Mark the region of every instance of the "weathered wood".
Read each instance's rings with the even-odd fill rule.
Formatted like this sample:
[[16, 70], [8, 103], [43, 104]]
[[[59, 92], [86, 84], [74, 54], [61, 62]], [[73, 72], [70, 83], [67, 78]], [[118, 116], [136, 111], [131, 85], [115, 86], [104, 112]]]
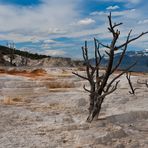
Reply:
[[139, 88], [133, 88], [132, 82], [131, 79], [131, 74], [132, 73], [128, 72], [126, 73], [126, 77], [128, 81], [131, 91], [129, 91], [129, 93], [135, 95], [135, 90]]
[[[112, 35], [112, 39], [110, 45], [106, 45], [100, 42], [95, 38], [94, 39], [95, 50], [94, 52], [95, 60], [95, 64], [91, 65], [88, 54], [88, 48], [87, 41], [85, 41], [85, 44], [83, 48], [82, 46], [82, 53], [86, 68], [86, 76], [79, 75], [78, 73], [72, 73], [79, 77], [88, 81], [90, 85], [90, 90], [89, 90], [84, 86], [86, 85], [83, 86], [84, 90], [88, 92], [90, 94], [89, 115], [87, 119], [87, 122], [91, 122], [93, 120], [98, 118], [101, 108], [103, 102], [106, 96], [114, 92], [117, 88], [119, 81], [120, 80], [117, 81], [121, 76], [129, 71], [136, 63], [136, 62], [131, 65], [125, 69], [120, 73], [118, 75], [111, 79], [111, 77], [113, 74], [119, 67], [122, 62], [128, 46], [128, 44], [144, 35], [148, 33], [148, 32], [141, 33], [141, 34], [134, 38], [130, 39], [130, 37], [132, 30], [130, 30], [127, 36], [125, 43], [124, 43], [120, 45], [116, 46], [117, 40], [119, 39], [120, 33], [120, 31], [115, 28], [123, 24], [121, 23], [112, 23], [112, 19], [111, 12], [108, 17], [109, 25], [108, 29]], [[103, 57], [100, 53], [100, 46], [105, 47], [109, 51], [105, 51], [108, 56], [108, 61], [105, 72], [102, 74], [100, 71], [101, 59], [102, 61]], [[120, 49], [123, 48], [123, 50], [117, 63], [113, 67], [115, 51]], [[133, 91], [135, 91], [134, 88]]]

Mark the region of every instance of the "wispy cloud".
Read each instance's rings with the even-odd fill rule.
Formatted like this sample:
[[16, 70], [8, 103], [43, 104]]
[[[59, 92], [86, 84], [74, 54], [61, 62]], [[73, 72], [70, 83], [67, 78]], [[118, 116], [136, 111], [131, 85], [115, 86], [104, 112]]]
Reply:
[[[137, 4], [141, 2], [141, 0], [128, 0], [129, 3]], [[124, 0], [122, 0], [122, 1], [123, 1]]]
[[[61, 34], [65, 33], [67, 29], [64, 24], [70, 24], [73, 20], [78, 14], [75, 10], [75, 3], [71, 0], [70, 2], [66, 0], [61, 1], [53, 0], [45, 0], [43, 1], [45, 2], [38, 6], [34, 7], [21, 7], [13, 5], [7, 5], [1, 4], [0, 7], [0, 31], [11, 32], [12, 34], [16, 34], [16, 31], [19, 36], [30, 35], [32, 35], [31, 34], [39, 36], [39, 35], [45, 38], [46, 38], [51, 34]], [[15, 38], [16, 35], [14, 35], [14, 39], [17, 43], [18, 38], [17, 37]]]
[[43, 52], [40, 53], [43, 54], [53, 56], [63, 56], [67, 53], [65, 51], [61, 50], [46, 50]]
[[145, 20], [141, 20], [137, 23], [140, 24], [148, 24], [148, 19], [143, 19]]
[[45, 43], [55, 43], [56, 41], [49, 39], [42, 41]]
[[117, 5], [113, 6], [110, 6], [105, 9], [109, 10], [115, 10], [121, 8]]
[[[130, 9], [128, 10], [118, 11], [114, 11], [112, 12], [112, 16], [122, 16], [127, 17], [131, 16], [131, 14], [134, 16], [136, 10], [134, 9]], [[93, 11], [95, 12], [91, 12], [90, 15], [100, 15], [105, 16], [109, 15], [109, 12], [107, 11]]]
[[76, 25], [88, 25], [96, 22], [94, 21], [96, 20], [94, 20], [90, 18], [87, 18], [83, 19], [77, 22]]
[[128, 3], [137, 4], [141, 2], [141, 0], [125, 0], [127, 1], [123, 0], [103, 0], [101, 1], [108, 2], [121, 2]]

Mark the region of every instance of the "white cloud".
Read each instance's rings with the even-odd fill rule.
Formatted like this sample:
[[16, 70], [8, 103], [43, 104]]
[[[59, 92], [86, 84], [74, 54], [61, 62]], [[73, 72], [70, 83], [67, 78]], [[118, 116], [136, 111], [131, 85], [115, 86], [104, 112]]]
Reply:
[[120, 7], [116, 5], [114, 6], [110, 6], [105, 9], [109, 10], [115, 10], [120, 8]]
[[109, 14], [103, 11], [93, 11], [95, 12], [91, 12], [90, 15], [107, 15]]
[[52, 56], [62, 56], [66, 54], [66, 52], [62, 50], [46, 50], [41, 53], [47, 55]]
[[128, 0], [129, 3], [137, 4], [141, 2], [141, 0]]
[[[56, 0], [42, 0], [45, 2], [35, 7], [29, 8], [31, 7], [23, 7], [12, 5], [8, 5], [0, 4], [0, 31], [13, 34], [14, 38], [12, 39], [17, 42], [18, 40], [20, 43], [20, 39], [17, 36], [24, 38], [24, 36], [28, 36], [32, 39], [32, 36], [37, 36], [37, 40], [39, 40], [43, 38], [45, 39], [49, 37], [49, 35], [60, 34], [65, 34], [67, 31], [68, 26], [73, 20], [79, 16], [78, 12], [74, 9], [76, 9], [77, 2], [76, 4], [74, 0], [67, 1], [69, 0], [64, 0], [60, 1]], [[5, 33], [3, 35], [3, 40], [9, 38], [4, 35]]]
[[143, 19], [145, 20], [141, 20], [137, 23], [140, 24], [148, 24], [148, 19]]
[[103, 0], [101, 1], [105, 1], [110, 2], [108, 1], [114, 2], [112, 1], [117, 2], [123, 2], [128, 3], [137, 4], [141, 2], [141, 0], [125, 0], [127, 1], [123, 0]]
[[76, 25], [88, 25], [96, 22], [94, 21], [96, 20], [94, 20], [90, 18], [86, 18], [82, 20], [81, 20], [76, 23]]
[[[94, 28], [85, 30], [77, 31], [70, 33], [66, 36], [71, 37], [77, 38], [80, 37], [84, 39], [82, 40], [88, 40], [89, 36], [88, 38], [87, 36], [95, 34], [96, 36], [96, 34], [100, 35], [100, 33], [102, 38], [102, 34], [105, 34], [107, 37], [107, 32], [108, 32], [104, 25], [101, 26], [101, 25], [98, 27]], [[92, 41], [92, 38], [91, 39]]]
[[124, 16], [128, 18], [129, 17], [133, 14], [134, 15], [135, 15], [135, 11], [137, 10], [134, 9], [129, 9], [131, 10], [118, 11], [116, 11], [112, 12], [112, 16]]
[[1, 32], [0, 36], [0, 40], [7, 40], [12, 41], [16, 43], [17, 41], [17, 43], [22, 42], [32, 42], [32, 36], [20, 34], [14, 33], [8, 33], [2, 34]]
[[32, 43], [40, 43], [40, 40], [32, 40]]
[[[128, 17], [132, 15], [130, 14], [135, 14], [136, 9], [130, 9], [128, 10], [118, 11], [114, 11], [112, 12], [112, 16], [123, 16]], [[103, 11], [95, 11], [89, 14], [92, 15], [100, 15], [105, 16], [109, 15], [109, 12]]]
[[56, 41], [49, 39], [42, 41], [45, 43], [55, 43]]
[[42, 43], [41, 48], [45, 49], [49, 49], [52, 48], [48, 45], [50, 44], [43, 44]]

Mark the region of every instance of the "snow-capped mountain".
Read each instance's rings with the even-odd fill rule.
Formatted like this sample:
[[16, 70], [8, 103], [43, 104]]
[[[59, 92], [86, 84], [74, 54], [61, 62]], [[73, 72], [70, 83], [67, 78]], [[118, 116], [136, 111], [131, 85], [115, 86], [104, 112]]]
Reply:
[[[146, 50], [136, 51], [128, 51], [126, 52], [122, 62], [119, 68], [120, 69], [124, 69], [131, 65], [132, 64], [136, 62], [138, 63], [131, 69], [131, 71], [142, 72], [148, 72], [148, 49], [144, 49]], [[120, 57], [121, 53], [117, 53], [116, 55], [115, 53], [114, 64], [115, 65], [117, 63]], [[103, 59], [101, 64], [102, 66], [106, 66], [108, 60], [107, 59]], [[91, 62], [93, 63], [96, 61], [93, 59], [91, 59]]]
[[[148, 50], [146, 49], [147, 50], [135, 51], [127, 51], [121, 64], [120, 68], [123, 69], [126, 67], [127, 67], [133, 63], [136, 62], [138, 63], [131, 69], [132, 71], [143, 72], [148, 72]], [[115, 59], [115, 63], [116, 63], [120, 56], [120, 53], [118, 53], [117, 55], [116, 53]]]
[[127, 55], [131, 57], [134, 56], [148, 56], [148, 49], [143, 49], [145, 50], [135, 51], [127, 51], [126, 54]]

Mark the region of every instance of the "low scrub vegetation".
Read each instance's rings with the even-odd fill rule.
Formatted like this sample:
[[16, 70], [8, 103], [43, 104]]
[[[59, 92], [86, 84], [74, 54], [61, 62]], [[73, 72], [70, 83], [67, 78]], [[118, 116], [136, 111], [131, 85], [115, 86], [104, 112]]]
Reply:
[[27, 70], [20, 70], [14, 69], [8, 70], [4, 69], [0, 69], [0, 73], [2, 74], [17, 75], [30, 77], [37, 76], [42, 76], [46, 74], [47, 72], [43, 69], [36, 69], [31, 71]]
[[52, 81], [47, 84], [47, 85], [49, 89], [63, 88], [74, 88], [75, 87], [74, 82], [62, 81]]
[[24, 99], [20, 97], [14, 97], [16, 98], [10, 97], [4, 97], [2, 103], [6, 105], [12, 105], [19, 104], [24, 102]]

